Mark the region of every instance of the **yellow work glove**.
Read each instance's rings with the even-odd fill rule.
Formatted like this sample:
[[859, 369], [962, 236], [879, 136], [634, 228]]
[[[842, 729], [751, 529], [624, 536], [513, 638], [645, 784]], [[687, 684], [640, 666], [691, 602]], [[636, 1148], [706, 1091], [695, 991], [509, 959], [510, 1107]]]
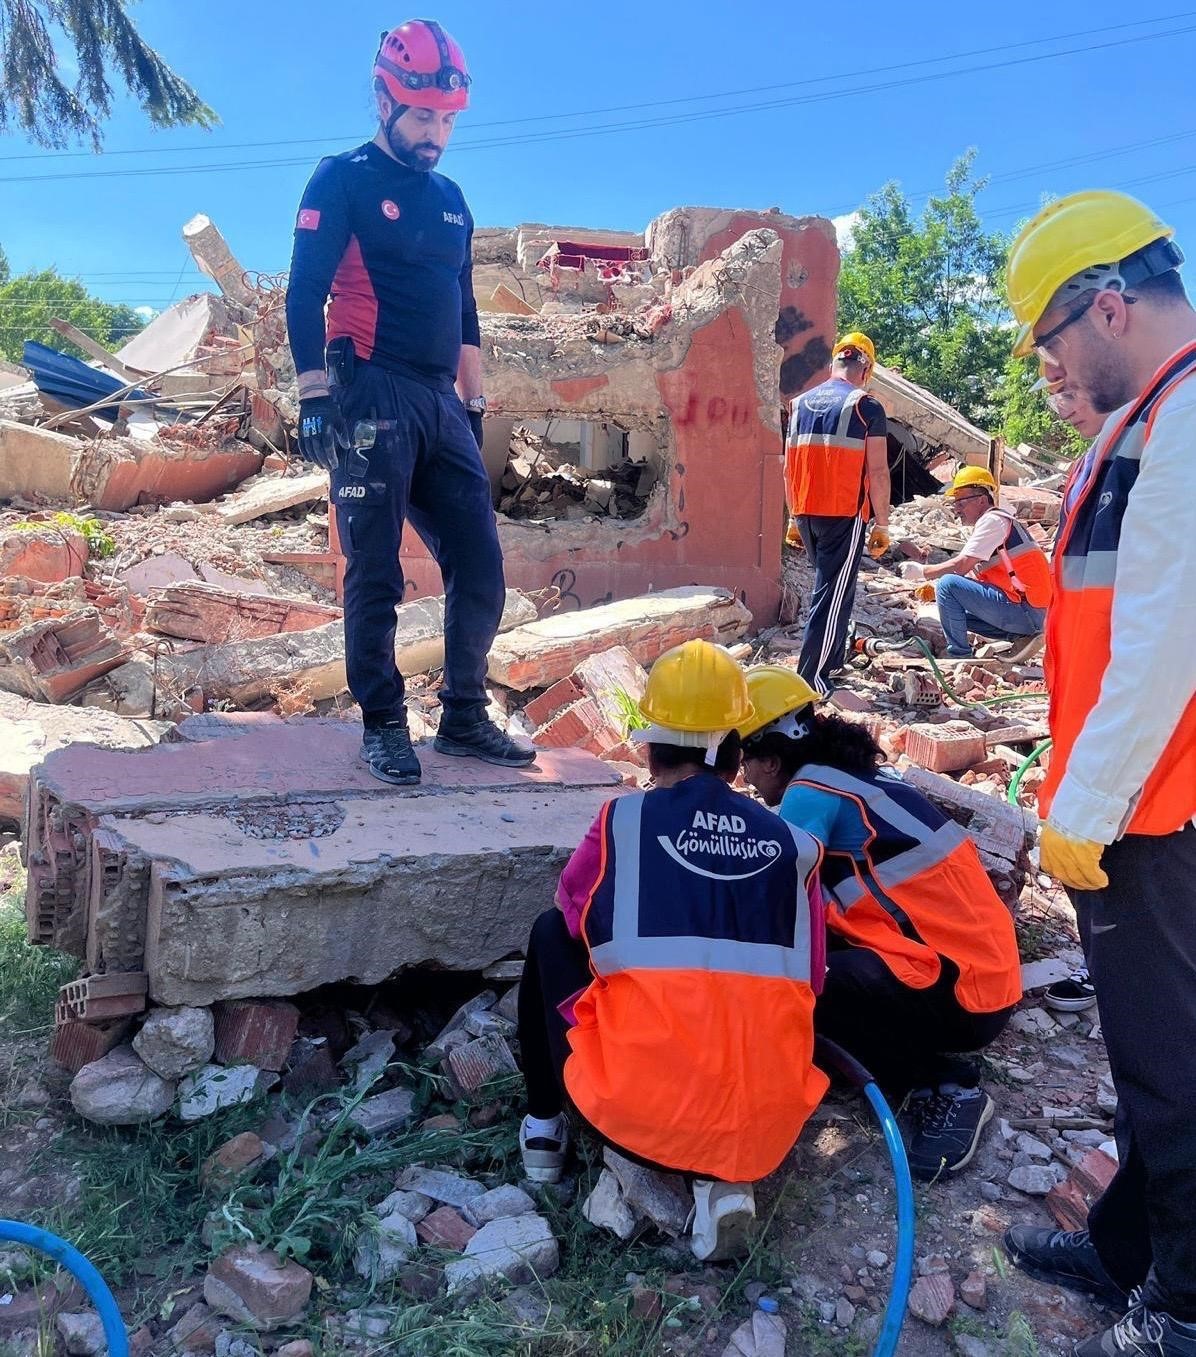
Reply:
[[913, 591], [913, 597], [919, 602], [925, 603], [934, 601], [936, 598], [936, 591], [934, 583], [923, 583]]
[[1105, 846], [1095, 841], [1073, 837], [1053, 828], [1048, 822], [1042, 825], [1040, 840], [1040, 858], [1041, 870], [1066, 885], [1079, 890], [1094, 891], [1108, 886], [1108, 876], [1099, 864]]
[[867, 543], [867, 550], [872, 559], [879, 559], [891, 545], [891, 539], [887, 528], [875, 524], [870, 531]]

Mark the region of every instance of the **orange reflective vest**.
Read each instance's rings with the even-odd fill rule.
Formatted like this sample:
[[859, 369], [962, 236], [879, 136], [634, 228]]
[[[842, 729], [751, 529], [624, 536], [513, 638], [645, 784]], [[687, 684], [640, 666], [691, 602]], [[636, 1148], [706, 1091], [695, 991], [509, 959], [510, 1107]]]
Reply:
[[827, 928], [855, 945], [874, 950], [902, 983], [914, 989], [927, 989], [940, 979], [944, 957], [958, 967], [955, 995], [969, 1013], [993, 1013], [1015, 1004], [1021, 998], [1020, 961], [1011, 913], [997, 895], [981, 863], [975, 843], [964, 830], [890, 770], [867, 776], [852, 775], [822, 765], [807, 765], [793, 779], [794, 784], [813, 787], [854, 802], [868, 835], [859, 855], [827, 849], [820, 877], [829, 896]]
[[[1065, 518], [1059, 532], [1053, 563], [1054, 595], [1047, 622], [1046, 678], [1050, 694], [1049, 721], [1053, 744], [1048, 773], [1038, 795], [1039, 814], [1047, 819], [1057, 789], [1066, 772], [1070, 753], [1097, 701], [1111, 654], [1111, 618], [1122, 522], [1160, 402], [1182, 381], [1196, 379], [1196, 346], [1184, 348], [1161, 368], [1135, 402], [1100, 434], [1091, 451], [1089, 469], [1077, 464], [1065, 493]], [[1146, 835], [1165, 835], [1180, 829], [1196, 815], [1196, 701], [1191, 700], [1159, 760], [1136, 797], [1124, 832]], [[1175, 550], [1191, 550], [1191, 543], [1175, 543]], [[1176, 663], [1191, 663], [1192, 657], [1176, 656]], [[1176, 493], [1188, 493], [1187, 487], [1177, 487]]]
[[787, 504], [791, 514], [854, 517], [868, 514], [866, 434], [856, 406], [866, 393], [839, 379], [831, 379], [797, 398], [791, 407], [785, 462]]
[[985, 562], [974, 568], [974, 575], [979, 580], [1000, 589], [1015, 604], [1027, 603], [1036, 608], [1046, 608], [1052, 595], [1050, 567], [1045, 554], [1012, 513], [999, 509], [993, 509], [1009, 523], [1005, 544]]
[[576, 1002], [564, 1083], [585, 1120], [616, 1145], [667, 1168], [730, 1181], [754, 1181], [777, 1169], [826, 1089], [827, 1079], [813, 1065], [813, 978], [821, 985], [824, 962], [821, 910], [812, 904], [810, 886], [822, 853], [815, 840], [704, 772], [668, 788], [624, 796], [608, 804], [601, 814], [602, 868], [580, 924], [595, 979]]

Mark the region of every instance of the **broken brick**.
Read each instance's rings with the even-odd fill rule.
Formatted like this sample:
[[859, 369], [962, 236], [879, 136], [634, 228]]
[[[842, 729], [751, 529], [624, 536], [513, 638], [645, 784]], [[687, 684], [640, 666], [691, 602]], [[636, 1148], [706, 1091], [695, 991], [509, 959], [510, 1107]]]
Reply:
[[56, 1026], [51, 1045], [51, 1057], [54, 1062], [72, 1074], [77, 1074], [84, 1066], [97, 1060], [121, 1043], [131, 1026], [131, 1018], [123, 1017], [95, 1023], [88, 1023], [69, 1020]]
[[88, 976], [65, 984], [60, 988], [56, 1008], [57, 1021], [61, 1024], [71, 1021], [92, 1022], [139, 1013], [145, 1009], [148, 980], [145, 972], [114, 972], [106, 974]]
[[949, 721], [942, 724], [917, 723], [909, 727], [905, 750], [907, 757], [916, 764], [933, 772], [944, 773], [964, 770], [983, 761], [987, 753], [984, 734], [965, 721]]
[[449, 1051], [446, 1057], [448, 1069], [458, 1089], [464, 1094], [475, 1092], [491, 1080], [506, 1074], [514, 1074], [519, 1071], [505, 1037], [495, 1034], [470, 1041]]
[[128, 652], [93, 607], [78, 609], [64, 617], [52, 617], [32, 622], [13, 631], [0, 633], [0, 687], [35, 701], [54, 703], [66, 701], [92, 680], [125, 661]]
[[204, 1161], [200, 1173], [200, 1185], [210, 1190], [225, 1191], [260, 1163], [265, 1153], [264, 1143], [256, 1133], [247, 1131], [236, 1136], [223, 1144]]
[[152, 593], [146, 608], [144, 625], [148, 630], [174, 637], [217, 644], [310, 629], [338, 620], [342, 615], [341, 609], [304, 600], [228, 590], [206, 582], [186, 582], [172, 585]]
[[556, 682], [543, 693], [529, 702], [522, 711], [527, 721], [534, 727], [541, 726], [564, 708], [584, 697], [585, 693], [575, 677], [569, 676]]
[[244, 1000], [228, 1000], [216, 1003], [213, 1008], [215, 1028], [215, 1060], [226, 1065], [249, 1063], [273, 1072], [281, 1071], [285, 1064], [295, 1037], [299, 1020], [299, 1010], [293, 1005], [284, 1001]]
[[566, 708], [535, 732], [533, 741], [538, 747], [547, 748], [577, 747], [601, 757], [623, 743], [622, 732], [607, 723], [596, 701], [586, 696]]
[[460, 1253], [477, 1232], [477, 1227], [471, 1225], [451, 1206], [442, 1205], [419, 1221], [415, 1227], [418, 1238], [424, 1243], [433, 1247]]
[[580, 663], [574, 673], [574, 678], [597, 705], [607, 725], [625, 738], [627, 714], [625, 707], [627, 700], [638, 704], [644, 693], [648, 675], [635, 657], [626, 647], [621, 645], [588, 657]]
[[0, 578], [23, 577], [30, 580], [46, 583], [60, 582], [82, 574], [88, 558], [87, 541], [80, 532], [51, 523], [30, 530], [10, 531], [0, 536]]

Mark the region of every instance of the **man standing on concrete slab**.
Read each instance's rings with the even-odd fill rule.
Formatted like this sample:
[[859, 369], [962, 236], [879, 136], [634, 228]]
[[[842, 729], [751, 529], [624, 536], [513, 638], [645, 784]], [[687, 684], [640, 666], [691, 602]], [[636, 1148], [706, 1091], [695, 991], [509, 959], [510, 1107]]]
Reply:
[[1075, 1347], [1077, 1357], [1196, 1357], [1196, 809], [1196, 499], [1188, 491], [1196, 442], [1196, 317], [1177, 271], [1183, 259], [1168, 227], [1144, 205], [1121, 193], [1089, 190], [1057, 200], [1034, 217], [1012, 244], [1007, 273], [1012, 309], [1022, 328], [1016, 353], [1036, 352], [1060, 382], [1110, 418], [1068, 482], [1053, 564], [1054, 592], [1047, 620], [1047, 678], [1050, 691], [1051, 763], [1039, 797], [1042, 868], [1068, 886], [1075, 904], [1117, 1093], [1118, 1173], [1090, 1213], [1088, 1231], [1070, 1233], [1026, 1226], [1011, 1228], [1006, 1243], [1018, 1266], [1042, 1279], [1096, 1293], [1127, 1310], [1117, 1325]]
[[888, 546], [889, 486], [886, 415], [882, 405], [865, 391], [875, 365], [875, 348], [869, 336], [853, 331], [834, 346], [830, 379], [791, 402], [785, 463], [788, 508], [816, 575], [797, 672], [824, 698], [834, 689], [832, 674], [844, 665], [849, 624], [869, 512], [874, 522], [866, 544], [871, 555], [878, 558]]
[[991, 473], [982, 467], [962, 467], [946, 493], [961, 521], [972, 530], [962, 552], [935, 566], [911, 560], [899, 566], [903, 578], [930, 585], [937, 604], [950, 658], [961, 658], [973, 655], [969, 631], [995, 640], [1022, 639], [1023, 645], [1009, 658], [1024, 659], [1041, 648], [1041, 636], [1051, 593], [1050, 570], [1045, 554], [1013, 514], [996, 506], [997, 484]]
[[468, 107], [470, 79], [459, 45], [433, 20], [411, 20], [383, 36], [372, 73], [380, 127], [372, 141], [320, 163], [300, 202], [287, 301], [287, 323], [299, 381], [301, 448], [305, 457], [331, 471], [333, 500], [344, 554], [346, 659], [349, 688], [362, 709], [365, 728], [361, 756], [375, 777], [401, 785], [419, 782], [420, 765], [408, 734], [403, 683], [394, 658], [395, 610], [405, 595], [399, 552], [404, 523], [409, 520], [441, 568], [446, 591], [445, 672], [437, 750], [513, 767], [532, 763], [536, 751], [510, 738], [487, 718], [486, 665], [505, 599], [503, 568], [490, 487], [480, 456], [483, 409], [480, 333], [472, 282], [472, 218], [458, 185], [435, 171], [460, 111]]

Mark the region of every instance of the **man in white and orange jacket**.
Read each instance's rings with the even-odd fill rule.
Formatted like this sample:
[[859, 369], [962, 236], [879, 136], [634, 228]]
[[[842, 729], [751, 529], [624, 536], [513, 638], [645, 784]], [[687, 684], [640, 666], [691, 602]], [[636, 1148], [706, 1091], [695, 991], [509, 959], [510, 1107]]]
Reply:
[[1196, 445], [1196, 318], [1177, 271], [1183, 259], [1168, 227], [1144, 205], [1118, 192], [1089, 190], [1053, 202], [1024, 228], [1011, 249], [1007, 274], [1011, 306], [1022, 327], [1017, 353], [1032, 354], [1108, 420], [1069, 480], [1053, 562], [1054, 593], [1047, 622], [1047, 672], [1053, 750], [1040, 798], [1042, 868], [1070, 888], [1097, 996], [1118, 1101], [1119, 1170], [1089, 1217], [1089, 1231], [1070, 1233], [1016, 1225], [1006, 1242], [1018, 1264], [1038, 1277], [1121, 1300], [1127, 1314], [1112, 1329], [1077, 1346], [1078, 1357], [1117, 1353], [1196, 1357], [1196, 824], [1196, 499], [1190, 491]]

